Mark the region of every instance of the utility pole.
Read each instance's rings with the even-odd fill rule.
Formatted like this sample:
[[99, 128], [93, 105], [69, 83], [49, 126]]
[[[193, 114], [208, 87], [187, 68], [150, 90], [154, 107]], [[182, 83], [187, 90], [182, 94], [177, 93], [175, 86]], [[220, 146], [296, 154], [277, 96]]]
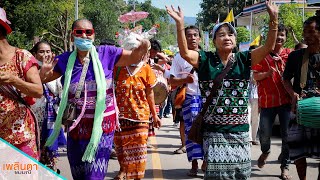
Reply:
[[75, 0], [75, 20], [79, 19], [78, 18], [78, 0]]
[[[133, 11], [135, 11], [136, 3], [136, 1], [134, 0], [133, 3]], [[133, 23], [133, 29], [135, 26], [135, 20]]]

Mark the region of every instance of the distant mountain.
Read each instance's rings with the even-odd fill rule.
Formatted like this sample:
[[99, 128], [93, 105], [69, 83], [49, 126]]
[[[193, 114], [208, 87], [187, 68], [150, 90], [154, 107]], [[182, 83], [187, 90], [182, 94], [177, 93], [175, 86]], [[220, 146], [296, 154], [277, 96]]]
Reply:
[[[186, 25], [195, 25], [196, 23], [196, 17], [184, 17], [184, 21]], [[175, 23], [173, 19], [171, 17], [170, 19], [170, 23]]]

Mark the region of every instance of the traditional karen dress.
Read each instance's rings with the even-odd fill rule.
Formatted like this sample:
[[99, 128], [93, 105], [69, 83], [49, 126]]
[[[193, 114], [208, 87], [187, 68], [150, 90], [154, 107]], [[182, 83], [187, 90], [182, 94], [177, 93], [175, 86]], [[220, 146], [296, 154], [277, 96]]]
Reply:
[[[37, 159], [39, 158], [39, 152], [37, 148], [36, 131], [36, 126], [35, 119], [32, 113], [28, 107], [20, 102], [16, 100], [11, 99], [9, 95], [4, 93], [0, 90], [0, 138], [1, 138], [13, 145], [25, 153], [34, 158]], [[32, 66], [38, 66], [37, 61], [31, 54], [31, 53], [25, 50], [21, 50], [17, 49], [16, 52], [20, 51], [24, 53], [24, 57], [21, 61], [17, 61], [17, 57], [13, 56], [10, 61], [0, 66], [0, 72], [10, 73], [24, 80], [27, 72]], [[26, 95], [21, 94], [22, 97]]]
[[121, 131], [115, 133], [115, 144], [119, 163], [125, 170], [127, 178], [132, 179], [143, 178], [145, 173], [146, 160], [147, 156], [147, 145], [150, 109], [147, 98], [146, 89], [147, 87], [151, 88], [155, 86], [157, 82], [157, 80], [150, 66], [141, 61], [134, 72], [130, 72], [129, 67], [121, 67], [121, 69], [116, 84], [116, 97], [119, 110], [120, 124]]
[[59, 77], [59, 79], [43, 84], [43, 88], [44, 92], [43, 97], [37, 100], [35, 104], [31, 106], [37, 118], [39, 124], [41, 137], [40, 136], [41, 144], [41, 153], [40, 162], [44, 164], [48, 167], [55, 170], [56, 162], [59, 155], [58, 152], [58, 148], [66, 146], [67, 142], [62, 127], [60, 133], [58, 137], [52, 146], [48, 147], [43, 147], [48, 137], [52, 134], [58, 110], [58, 106], [59, 104], [62, 91], [62, 86]]
[[[251, 156], [248, 129], [249, 131], [248, 116], [248, 84], [250, 79], [251, 61], [251, 52], [240, 52], [235, 54], [234, 53], [235, 62], [227, 75], [223, 80], [221, 88], [217, 90], [217, 96], [213, 98], [212, 102], [209, 106], [203, 120], [205, 161], [207, 162], [207, 168], [205, 174], [205, 179], [210, 179], [214, 180], [221, 179], [247, 179], [250, 177], [251, 169]], [[198, 72], [199, 84], [203, 103], [205, 103], [206, 99], [209, 95], [213, 86], [213, 80], [220, 74], [224, 67], [217, 53], [200, 51], [200, 55]]]
[[[101, 61], [105, 76], [107, 86], [106, 95], [106, 107], [102, 124], [103, 133], [99, 143], [95, 159], [92, 163], [84, 162], [81, 160], [88, 144], [89, 143], [92, 131], [94, 119], [95, 106], [97, 93], [97, 86], [94, 73], [92, 59], [90, 62], [85, 80], [87, 98], [85, 108], [86, 109], [82, 118], [75, 128], [68, 133], [67, 142], [67, 146], [68, 158], [73, 178], [76, 179], [102, 179], [106, 176], [109, 158], [111, 153], [116, 121], [116, 117], [115, 102], [113, 84], [113, 70], [115, 65], [118, 61], [122, 53], [122, 49], [111, 46], [101, 46], [97, 48], [99, 59]], [[70, 101], [75, 101], [75, 94], [81, 74], [83, 66], [78, 59], [76, 59], [72, 73], [68, 97]], [[57, 57], [59, 61], [53, 70], [63, 75], [65, 74], [67, 63], [71, 52], [66, 52]], [[84, 103], [84, 94], [85, 88], [83, 88], [80, 98], [77, 101], [77, 114], [80, 114], [82, 106]], [[62, 76], [62, 85], [64, 81], [64, 76]]]
[[[285, 70], [282, 77], [286, 80], [290, 80], [294, 77], [293, 85], [293, 89], [296, 93], [300, 94], [306, 94], [305, 98], [309, 98], [315, 96], [320, 96], [319, 90], [320, 86], [320, 53], [316, 54], [309, 54], [309, 60], [306, 86], [302, 89], [300, 85], [301, 73], [302, 61], [304, 53], [306, 49], [302, 49], [293, 52], [289, 54], [288, 62], [287, 62]], [[301, 125], [297, 124], [296, 121], [292, 121], [292, 123], [289, 128], [288, 136], [288, 140], [290, 155], [290, 160], [296, 160], [304, 157], [315, 158], [320, 159], [320, 128], [311, 128]], [[314, 89], [318, 89], [318, 93], [314, 93]]]

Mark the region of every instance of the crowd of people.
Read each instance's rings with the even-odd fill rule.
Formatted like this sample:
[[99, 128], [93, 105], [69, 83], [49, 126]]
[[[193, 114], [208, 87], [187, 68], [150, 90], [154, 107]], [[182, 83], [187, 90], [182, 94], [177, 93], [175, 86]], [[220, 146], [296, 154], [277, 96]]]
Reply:
[[[278, 22], [278, 7], [270, 1], [265, 1], [270, 20], [265, 43], [258, 47], [251, 47], [249, 51], [235, 52], [237, 31], [229, 22], [217, 23], [213, 28], [212, 37], [216, 52], [205, 51], [200, 47], [201, 32], [197, 26], [184, 26], [184, 16], [181, 8], [166, 7], [167, 12], [174, 20], [176, 24], [179, 52], [174, 56], [167, 56], [163, 51], [160, 42], [149, 35], [140, 34], [133, 31], [126, 36], [118, 48], [114, 42], [108, 41], [103, 42], [98, 46], [94, 46], [95, 34], [93, 24], [87, 19], [78, 19], [73, 22], [71, 30], [71, 40], [75, 46], [74, 50], [56, 56], [52, 51], [50, 43], [43, 41], [37, 42], [30, 51], [12, 46], [8, 43], [7, 36], [13, 31], [3, 9], [0, 10], [0, 137], [59, 174], [55, 161], [59, 158], [58, 147], [65, 147], [73, 179], [104, 179], [107, 173], [109, 158], [117, 157], [120, 168], [115, 180], [132, 179], [138, 180], [144, 178], [147, 159], [147, 148], [152, 147], [149, 136], [155, 136], [155, 128], [161, 128], [161, 117], [167, 117], [172, 110], [173, 122], [179, 125], [181, 145], [174, 153], [179, 154], [186, 153], [191, 166], [186, 175], [193, 177], [198, 175], [199, 167], [204, 173], [204, 179], [249, 179], [251, 174], [251, 145], [261, 145], [261, 154], [257, 161], [258, 168], [264, 168], [271, 150], [272, 125], [278, 115], [280, 124], [282, 144], [281, 153], [279, 157], [281, 179], [292, 179], [289, 173], [289, 165], [293, 160], [300, 180], [306, 180], [307, 163], [306, 158], [320, 158], [320, 128], [304, 124], [297, 111], [301, 112], [299, 102], [320, 97], [320, 13], [307, 19], [303, 25], [303, 41], [299, 42], [294, 49], [284, 48], [290, 30]], [[201, 120], [202, 142], [194, 142], [190, 132], [197, 119], [198, 115], [204, 115]], [[166, 95], [164, 100], [159, 100], [157, 94]], [[204, 162], [199, 166], [198, 160]]]

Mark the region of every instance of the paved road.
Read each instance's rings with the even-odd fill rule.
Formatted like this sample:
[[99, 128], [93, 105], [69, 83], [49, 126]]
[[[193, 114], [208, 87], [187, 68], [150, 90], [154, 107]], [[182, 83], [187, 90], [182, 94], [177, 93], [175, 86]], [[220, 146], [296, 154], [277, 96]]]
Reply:
[[[163, 127], [156, 132], [157, 136], [150, 139], [155, 148], [148, 150], [148, 158], [145, 179], [148, 180], [158, 179], [156, 180], [169, 179], [181, 180], [184, 179], [203, 179], [203, 173], [199, 173], [198, 177], [192, 178], [188, 177], [186, 174], [191, 167], [191, 164], [187, 160], [186, 154], [174, 155], [172, 152], [180, 146], [179, 133], [177, 128], [172, 126], [172, 118], [165, 118], [163, 121]], [[260, 146], [252, 146], [252, 172], [251, 179], [256, 180], [278, 180], [280, 173], [280, 165], [276, 160], [280, 152], [281, 140], [277, 137], [272, 137], [272, 153], [266, 165], [262, 170], [257, 167], [257, 160], [260, 154]], [[58, 168], [62, 171], [61, 174], [68, 179], [72, 179], [68, 163], [65, 152], [62, 152], [60, 159], [58, 162]], [[315, 180], [318, 174], [317, 166], [320, 160], [308, 159], [308, 163], [307, 180]], [[118, 161], [111, 159], [109, 163], [108, 174], [105, 179], [112, 179], [117, 173], [119, 169]], [[297, 180], [298, 178], [294, 165], [290, 165], [290, 173], [293, 177], [293, 180]]]

